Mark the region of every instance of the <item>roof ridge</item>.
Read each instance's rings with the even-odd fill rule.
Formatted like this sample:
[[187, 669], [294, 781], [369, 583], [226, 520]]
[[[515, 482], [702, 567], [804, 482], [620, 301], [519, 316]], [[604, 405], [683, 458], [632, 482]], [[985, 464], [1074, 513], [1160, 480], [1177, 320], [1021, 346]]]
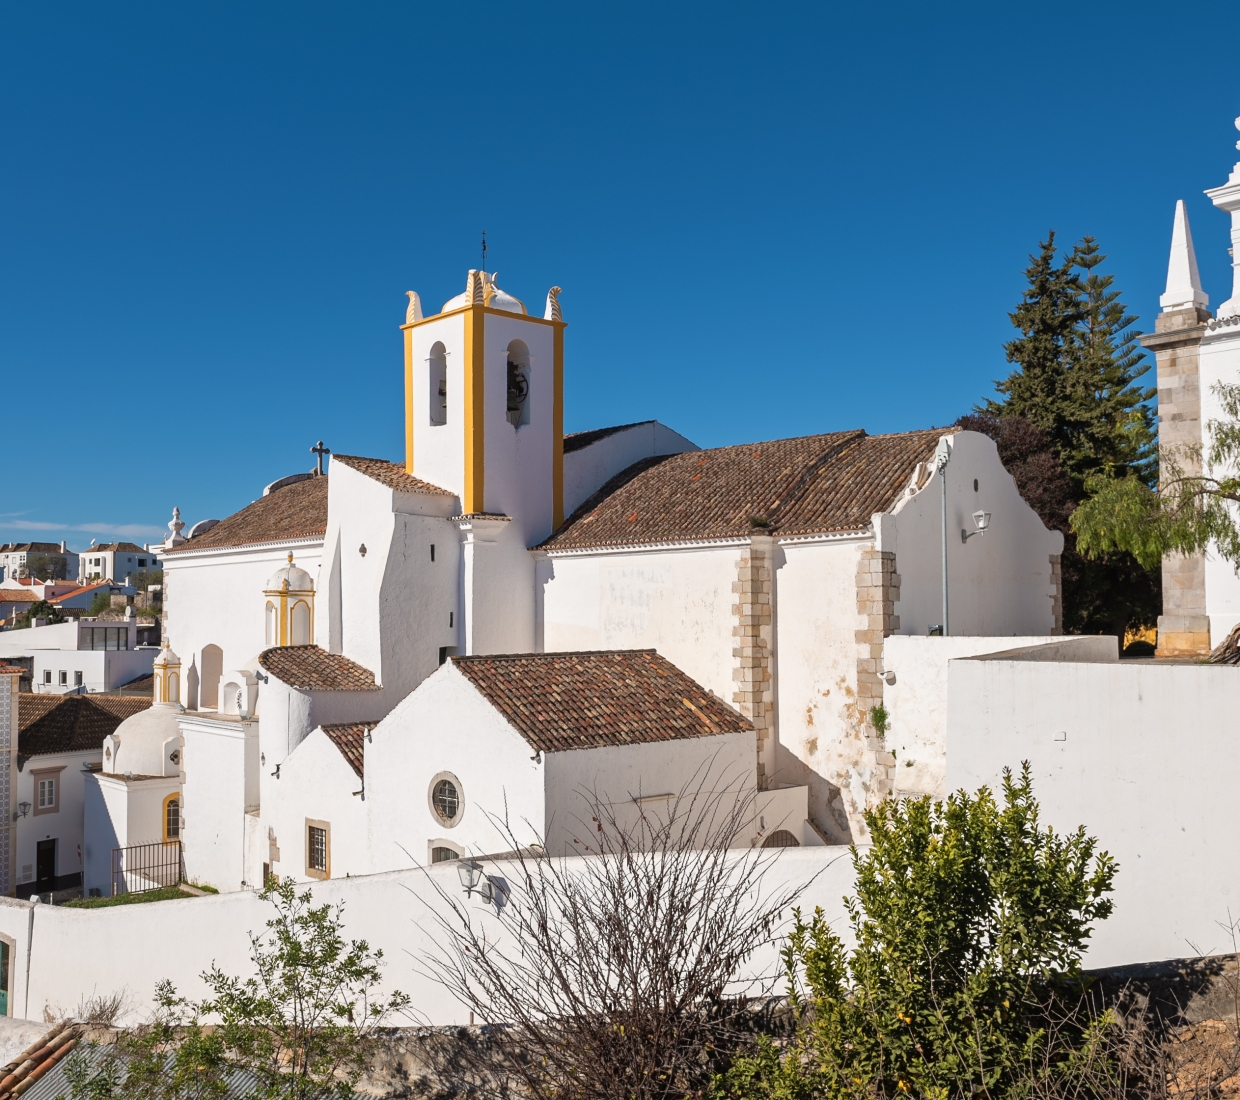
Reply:
[[647, 648], [561, 651], [491, 654], [479, 654], [454, 656], [450, 659], [456, 663], [505, 660], [526, 660], [548, 658], [560, 658], [576, 656], [612, 656], [639, 654], [658, 654], [657, 648], [652, 647]]

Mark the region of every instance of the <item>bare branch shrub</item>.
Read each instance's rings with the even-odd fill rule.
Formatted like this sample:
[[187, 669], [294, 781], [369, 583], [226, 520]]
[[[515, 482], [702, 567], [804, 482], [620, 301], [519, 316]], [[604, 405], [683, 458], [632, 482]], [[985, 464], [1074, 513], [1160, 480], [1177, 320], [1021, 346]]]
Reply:
[[757, 1015], [750, 997], [768, 994], [777, 975], [749, 987], [741, 973], [759, 947], [770, 942], [781, 914], [805, 885], [772, 889], [766, 881], [779, 850], [739, 851], [732, 848], [755, 820], [755, 798], [724, 782], [713, 791], [708, 767], [656, 812], [646, 802], [610, 803], [595, 790], [581, 793], [588, 810], [577, 822], [592, 854], [580, 859], [548, 855], [541, 847], [524, 844], [507, 818], [494, 820], [510, 853], [503, 870], [514, 882], [493, 879], [497, 904], [485, 917], [436, 885], [445, 907], [436, 914], [440, 934], [436, 951], [424, 960], [425, 970], [486, 1024], [511, 1028], [519, 1078], [533, 1097], [560, 1100], [629, 1100], [702, 1095], [733, 1052], [751, 1045]]

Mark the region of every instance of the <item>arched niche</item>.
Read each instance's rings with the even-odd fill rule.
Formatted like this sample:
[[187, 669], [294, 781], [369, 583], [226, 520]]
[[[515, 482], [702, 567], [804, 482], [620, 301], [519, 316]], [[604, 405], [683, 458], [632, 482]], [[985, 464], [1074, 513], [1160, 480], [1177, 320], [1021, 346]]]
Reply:
[[429, 421], [431, 425], [442, 425], [447, 423], [448, 396], [447, 389], [447, 354], [445, 346], [442, 342], [436, 342], [431, 349], [428, 359], [429, 397]]
[[298, 600], [293, 604], [290, 617], [290, 645], [308, 645], [312, 643], [312, 618], [310, 604], [304, 600]]
[[273, 602], [269, 600], [266, 604], [265, 615], [265, 646], [272, 647], [279, 645], [279, 623], [278, 610]]
[[221, 648], [212, 643], [203, 648], [201, 656], [200, 689], [199, 705], [201, 709], [218, 709], [219, 682], [223, 671], [223, 653]]
[[507, 419], [516, 429], [530, 422], [531, 358], [527, 345], [522, 340], [513, 340], [507, 347]]

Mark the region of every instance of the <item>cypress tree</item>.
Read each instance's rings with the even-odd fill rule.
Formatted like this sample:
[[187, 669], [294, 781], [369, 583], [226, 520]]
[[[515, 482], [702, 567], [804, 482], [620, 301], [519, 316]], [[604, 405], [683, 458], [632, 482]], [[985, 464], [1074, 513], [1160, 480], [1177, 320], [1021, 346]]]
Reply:
[[[1020, 335], [1005, 345], [1007, 360], [1018, 368], [995, 385], [1001, 399], [987, 401], [977, 410], [1001, 419], [1020, 417], [1040, 429], [1071, 488], [1072, 509], [1086, 498], [1085, 480], [1098, 473], [1118, 478], [1132, 473], [1151, 486], [1158, 478], [1154, 421], [1148, 402], [1155, 392], [1137, 384], [1149, 369], [1138, 341], [1140, 335], [1113, 285], [1113, 277], [1097, 271], [1105, 258], [1094, 239], [1086, 237], [1059, 261], [1052, 231], [1026, 269], [1028, 285], [1017, 308], [1009, 316]], [[1161, 609], [1161, 575], [1141, 567], [1130, 554], [1118, 551], [1093, 560], [1077, 553], [1075, 536], [1064, 524], [1065, 546], [1062, 560], [1064, 627], [1068, 633], [1116, 633], [1122, 640], [1129, 626], [1153, 626]]]

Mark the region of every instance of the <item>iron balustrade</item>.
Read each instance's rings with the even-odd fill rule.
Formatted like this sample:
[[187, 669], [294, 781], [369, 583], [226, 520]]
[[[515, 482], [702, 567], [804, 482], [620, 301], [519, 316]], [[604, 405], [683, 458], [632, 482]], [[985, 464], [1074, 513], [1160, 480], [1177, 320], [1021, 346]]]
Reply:
[[185, 879], [181, 841], [175, 840], [161, 843], [153, 843], [112, 849], [112, 896], [128, 893], [140, 893], [175, 886]]

